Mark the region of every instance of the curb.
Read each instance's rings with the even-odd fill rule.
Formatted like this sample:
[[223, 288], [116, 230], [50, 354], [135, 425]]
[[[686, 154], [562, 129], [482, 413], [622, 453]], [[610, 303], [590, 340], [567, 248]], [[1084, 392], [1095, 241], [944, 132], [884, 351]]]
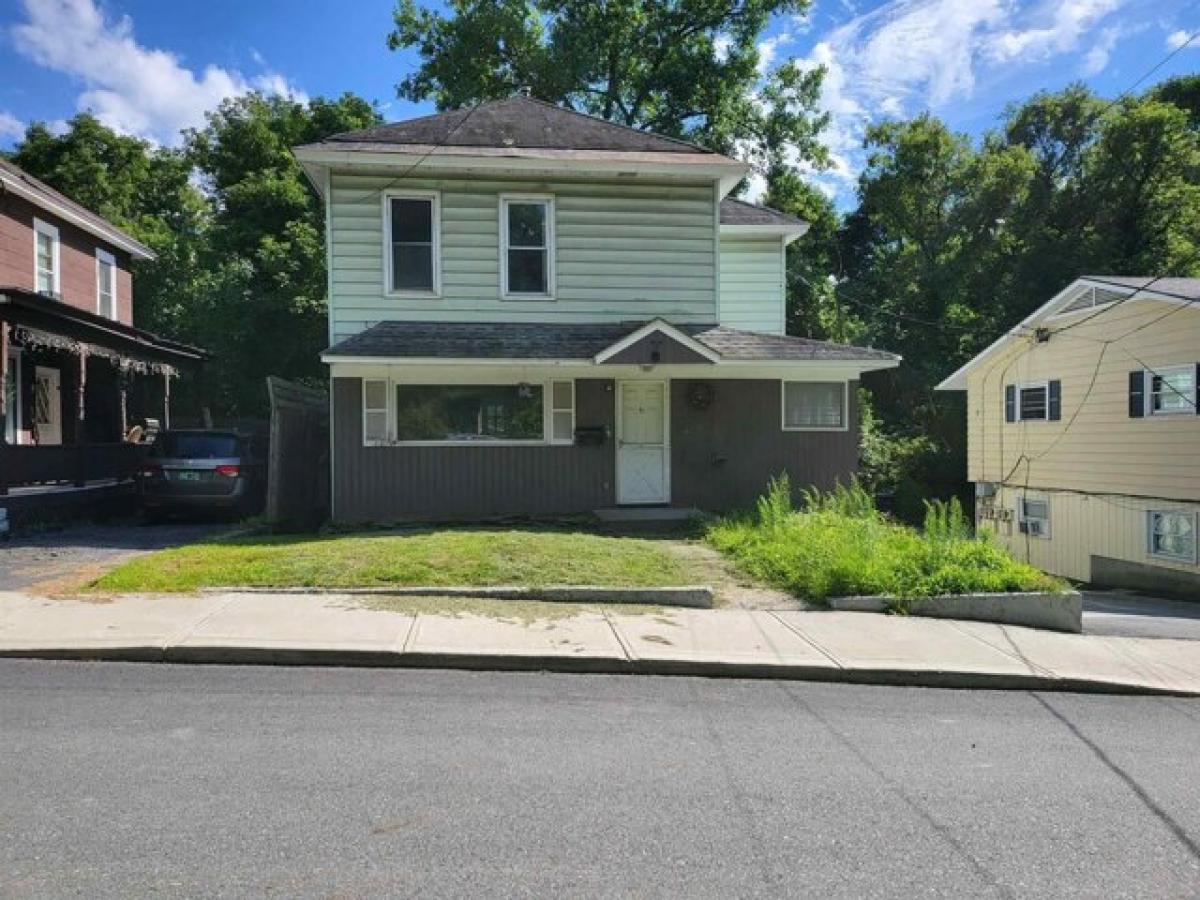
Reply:
[[448, 597], [576, 603], [600, 603], [658, 605], [712, 609], [715, 591], [711, 586], [703, 585], [619, 588], [599, 586], [551, 586], [420, 587], [334, 588], [281, 588], [263, 587], [241, 588], [204, 588], [199, 592], [206, 594], [289, 594]]
[[851, 669], [840, 667], [692, 660], [632, 659], [600, 656], [578, 657], [482, 653], [478, 654], [396, 652], [388, 650], [320, 649], [278, 647], [177, 645], [165, 646], [130, 645], [125, 647], [0, 649], [0, 658], [35, 659], [67, 661], [106, 661], [216, 665], [268, 665], [435, 669], [479, 671], [534, 672], [754, 679], [953, 689], [1024, 690], [1154, 696], [1195, 697], [1200, 693], [1107, 681], [1028, 674], [874, 668]]

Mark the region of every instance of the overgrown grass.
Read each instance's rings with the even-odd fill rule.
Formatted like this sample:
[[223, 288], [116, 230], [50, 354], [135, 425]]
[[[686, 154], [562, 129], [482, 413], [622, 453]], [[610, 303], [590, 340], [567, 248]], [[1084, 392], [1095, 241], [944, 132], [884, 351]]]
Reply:
[[973, 536], [958, 501], [926, 503], [925, 527], [922, 532], [896, 523], [877, 511], [868, 492], [856, 483], [827, 492], [805, 491], [803, 511], [794, 510], [787, 475], [772, 481], [766, 494], [758, 502], [755, 515], [721, 520], [709, 529], [708, 540], [747, 573], [806, 600], [818, 602], [834, 596], [885, 595], [895, 599], [895, 607], [902, 611], [913, 597], [986, 592], [1053, 591], [1065, 589], [1064, 583], [1016, 559], [994, 542]]
[[446, 529], [425, 532], [356, 534], [319, 537], [273, 536], [242, 536], [205, 541], [144, 556], [124, 564], [96, 580], [90, 587], [100, 592], [181, 592], [207, 587], [319, 587], [549, 585], [668, 586], [692, 583], [686, 565], [659, 541], [551, 530]]

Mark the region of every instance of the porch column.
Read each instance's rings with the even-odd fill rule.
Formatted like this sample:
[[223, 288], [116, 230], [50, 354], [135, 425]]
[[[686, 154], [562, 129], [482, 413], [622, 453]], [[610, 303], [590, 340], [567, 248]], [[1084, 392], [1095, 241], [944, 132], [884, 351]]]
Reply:
[[163, 374], [164, 382], [164, 392], [162, 429], [167, 430], [170, 426], [170, 372], [165, 370]]
[[127, 394], [129, 379], [127, 369], [121, 368], [118, 373], [119, 424], [119, 433], [118, 440], [124, 442], [128, 429], [127, 400]]
[[[8, 342], [9, 326], [7, 322], [0, 320], [0, 426], [6, 425], [8, 410], [8, 392], [10, 388], [7, 381], [9, 354]], [[0, 431], [0, 446], [7, 442], [7, 427]], [[0, 482], [0, 492], [3, 492], [3, 484]]]
[[76, 485], [81, 486], [85, 485], [87, 480], [87, 454], [85, 448], [86, 387], [87, 375], [87, 363], [88, 355], [86, 346], [81, 346], [78, 357], [78, 374], [76, 386], [75, 409], [75, 443], [78, 448], [77, 452], [78, 463]]

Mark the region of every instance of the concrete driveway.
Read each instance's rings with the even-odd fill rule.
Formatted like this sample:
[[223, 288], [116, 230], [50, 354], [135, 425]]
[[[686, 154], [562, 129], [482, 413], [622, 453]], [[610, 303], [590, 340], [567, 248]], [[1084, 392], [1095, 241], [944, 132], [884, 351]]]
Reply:
[[0, 540], [0, 590], [43, 590], [49, 592], [72, 589], [134, 556], [195, 541], [234, 527], [226, 523], [177, 523], [148, 525], [137, 522], [116, 522], [102, 524], [82, 523], [40, 533]]
[[1089, 590], [1084, 593], [1083, 625], [1085, 634], [1131, 637], [1166, 638], [1200, 640], [1200, 603], [1149, 597], [1126, 591], [1101, 591]]

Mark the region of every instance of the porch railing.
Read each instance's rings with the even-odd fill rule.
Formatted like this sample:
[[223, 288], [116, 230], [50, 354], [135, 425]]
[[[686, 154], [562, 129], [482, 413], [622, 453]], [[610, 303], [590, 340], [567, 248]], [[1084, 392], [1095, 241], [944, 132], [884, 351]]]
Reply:
[[142, 463], [149, 448], [148, 444], [112, 443], [95, 443], [64, 445], [8, 445], [0, 442], [0, 494], [5, 493], [8, 488], [32, 485], [61, 483], [81, 486], [90, 481], [133, 478]]

